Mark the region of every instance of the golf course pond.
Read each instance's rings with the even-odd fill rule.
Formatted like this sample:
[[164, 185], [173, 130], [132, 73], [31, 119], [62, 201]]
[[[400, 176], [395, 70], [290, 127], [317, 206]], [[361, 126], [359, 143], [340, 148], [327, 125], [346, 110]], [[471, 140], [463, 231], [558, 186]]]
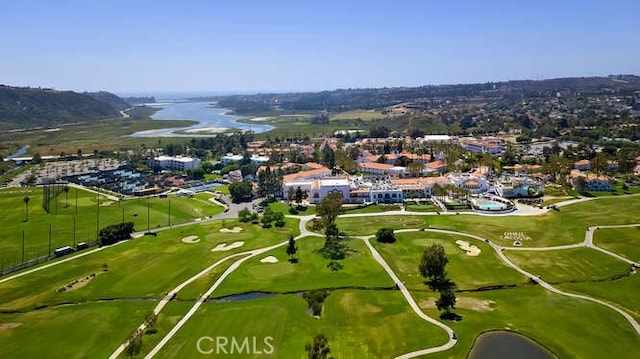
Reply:
[[552, 359], [557, 357], [545, 348], [526, 337], [519, 334], [507, 331], [493, 331], [480, 334], [477, 338], [467, 358], [474, 359], [508, 359], [512, 358], [525, 359]]

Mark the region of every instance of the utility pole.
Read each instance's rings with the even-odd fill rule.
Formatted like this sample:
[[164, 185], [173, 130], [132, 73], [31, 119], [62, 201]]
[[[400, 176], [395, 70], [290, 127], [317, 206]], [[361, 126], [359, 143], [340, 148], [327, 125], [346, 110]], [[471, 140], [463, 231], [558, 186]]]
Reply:
[[75, 196], [75, 216], [77, 216], [78, 206], [78, 190], [76, 187]]
[[147, 197], [147, 218], [148, 226], [147, 233], [150, 233], [150, 197]]
[[96, 240], [99, 240], [99, 212], [100, 196], [98, 192], [97, 196], [97, 200], [96, 215]]
[[24, 264], [25, 256], [25, 233], [23, 229], [22, 234], [22, 264]]
[[76, 245], [76, 218], [74, 215], [73, 220], [73, 246], [75, 249]]
[[48, 254], [50, 258], [51, 255], [51, 250], [52, 234], [52, 226], [50, 223], [49, 228], [49, 240], [48, 244], [49, 252]]
[[168, 205], [169, 203], [168, 208], [168, 217], [169, 227], [171, 227], [171, 205], [170, 198], [168, 198]]

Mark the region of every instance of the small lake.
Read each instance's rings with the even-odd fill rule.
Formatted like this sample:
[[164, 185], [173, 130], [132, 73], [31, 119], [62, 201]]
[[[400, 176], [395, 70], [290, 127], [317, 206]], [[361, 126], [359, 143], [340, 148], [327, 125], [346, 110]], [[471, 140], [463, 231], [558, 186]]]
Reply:
[[470, 359], [509, 359], [513, 358], [524, 359], [552, 359], [557, 357], [543, 347], [526, 337], [512, 332], [504, 331], [493, 331], [484, 333], [477, 337], [473, 347], [468, 357]]
[[[185, 120], [198, 121], [199, 123], [191, 126], [185, 127], [139, 131], [130, 136], [138, 137], [209, 137], [219, 132], [223, 132], [230, 129], [239, 129], [245, 131], [251, 130], [256, 133], [265, 132], [272, 129], [272, 126], [260, 124], [249, 124], [239, 123], [236, 121], [246, 117], [228, 114], [231, 110], [223, 108], [216, 108], [212, 102], [197, 102], [173, 100], [171, 101], [162, 102], [146, 105], [160, 109], [150, 117], [155, 120]], [[175, 131], [188, 132], [176, 134]]]
[[26, 153], [29, 147], [28, 145], [24, 145], [14, 153], [6, 157], [9, 159], [10, 159], [22, 156], [23, 155]]

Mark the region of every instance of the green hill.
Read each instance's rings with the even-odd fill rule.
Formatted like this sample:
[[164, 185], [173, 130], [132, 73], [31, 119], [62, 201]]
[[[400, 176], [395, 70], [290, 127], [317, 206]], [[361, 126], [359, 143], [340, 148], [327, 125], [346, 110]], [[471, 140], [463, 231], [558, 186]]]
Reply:
[[104, 92], [91, 94], [87, 93], [82, 94], [71, 91], [60, 91], [52, 89], [13, 87], [0, 85], [0, 129], [6, 130], [20, 128], [27, 128], [43, 126], [49, 127], [78, 122], [86, 122], [121, 116], [119, 112], [123, 105], [114, 100], [115, 95]]

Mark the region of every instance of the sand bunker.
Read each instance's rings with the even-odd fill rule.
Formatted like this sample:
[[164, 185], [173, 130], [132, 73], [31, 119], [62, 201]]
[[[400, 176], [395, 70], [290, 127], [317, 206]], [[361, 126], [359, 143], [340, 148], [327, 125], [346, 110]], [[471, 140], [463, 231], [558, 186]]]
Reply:
[[192, 236], [187, 236], [183, 238], [182, 237], [182, 242], [185, 243], [190, 243], [188, 244], [196, 243], [200, 241], [199, 237], [194, 235], [190, 235]]
[[477, 256], [480, 254], [481, 250], [477, 247], [474, 245], [470, 245], [469, 242], [464, 241], [460, 240], [456, 240], [456, 244], [463, 250], [467, 252], [467, 255], [472, 256]]
[[226, 251], [241, 247], [244, 243], [244, 241], [238, 241], [230, 244], [227, 244], [223, 243], [218, 245], [211, 250], [212, 252], [219, 251]]
[[265, 263], [275, 263], [279, 262], [278, 258], [277, 258], [274, 256], [268, 256], [266, 257], [261, 259], [260, 262]]
[[220, 229], [220, 232], [225, 233], [239, 233], [243, 230], [242, 229], [241, 227], [235, 227], [232, 229], [224, 228]]
[[16, 328], [22, 325], [22, 323], [14, 322], [11, 322], [7, 323], [0, 323], [0, 331], [8, 330]]

